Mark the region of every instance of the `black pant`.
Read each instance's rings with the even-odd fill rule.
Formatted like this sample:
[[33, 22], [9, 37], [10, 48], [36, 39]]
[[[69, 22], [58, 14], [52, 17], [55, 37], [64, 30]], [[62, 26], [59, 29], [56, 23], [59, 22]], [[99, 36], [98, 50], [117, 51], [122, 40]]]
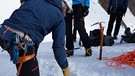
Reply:
[[77, 41], [76, 40], [77, 34], [77, 30], [74, 24], [73, 33], [73, 40]]
[[[39, 68], [38, 63], [36, 57], [28, 61], [23, 63], [19, 76], [40, 76], [39, 73]], [[18, 69], [19, 65], [19, 64], [17, 64], [16, 66]]]
[[[86, 48], [90, 48], [90, 43], [88, 35], [84, 26], [85, 26], [83, 14], [83, 8], [82, 4], [75, 4], [77, 5], [73, 5], [73, 10], [74, 14], [73, 12], [74, 18], [74, 27], [76, 27], [76, 29], [78, 32], [80, 36], [80, 38], [82, 41], [84, 47]], [[73, 41], [72, 26], [72, 15], [70, 16], [71, 15], [67, 15], [66, 20], [66, 27], [67, 25], [66, 32], [66, 48], [70, 50], [71, 50], [75, 47], [73, 45]]]
[[[39, 69], [38, 62], [36, 57], [38, 46], [34, 46], [29, 48], [28, 49], [28, 53], [27, 51], [26, 55], [30, 55], [34, 53], [35, 53], [35, 54], [34, 58], [31, 59], [25, 62], [23, 62], [20, 72], [19, 76], [40, 76], [39, 73]], [[22, 56], [24, 52], [23, 50], [21, 53], [20, 51], [20, 56]], [[20, 64], [16, 64], [17, 70]]]
[[72, 19], [73, 13], [67, 13], [65, 18], [66, 24], [66, 47], [68, 50], [72, 50], [74, 47], [73, 38], [73, 34], [72, 31], [73, 33], [72, 28]]
[[116, 36], [118, 35], [121, 23], [123, 14], [121, 11], [122, 11], [122, 8], [112, 8], [112, 10], [110, 16], [109, 23], [108, 24], [107, 35], [111, 36], [112, 31], [114, 23], [115, 19], [116, 21], [116, 23], [113, 35], [117, 35]]
[[84, 47], [86, 48], [90, 48], [90, 43], [88, 35], [85, 28], [85, 24], [83, 14], [83, 8], [82, 4], [75, 4], [77, 5], [73, 5], [74, 17], [74, 24], [79, 33], [81, 41], [82, 41]]

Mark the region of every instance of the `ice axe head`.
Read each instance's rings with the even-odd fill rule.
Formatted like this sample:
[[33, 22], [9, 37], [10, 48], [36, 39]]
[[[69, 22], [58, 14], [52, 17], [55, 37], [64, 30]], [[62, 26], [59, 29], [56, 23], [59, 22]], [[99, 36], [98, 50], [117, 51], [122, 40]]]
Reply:
[[91, 25], [92, 26], [103, 23], [106, 23], [103, 21], [99, 22], [97, 22]]

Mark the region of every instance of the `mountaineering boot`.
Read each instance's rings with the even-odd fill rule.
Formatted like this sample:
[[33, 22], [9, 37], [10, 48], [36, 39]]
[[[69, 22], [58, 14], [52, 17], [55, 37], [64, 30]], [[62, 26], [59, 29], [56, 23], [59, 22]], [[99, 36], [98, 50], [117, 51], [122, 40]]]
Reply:
[[86, 52], [85, 51], [85, 56], [91, 56], [92, 55], [92, 51], [91, 48], [85, 48]]
[[67, 57], [72, 56], [74, 55], [74, 51], [72, 50], [66, 50], [66, 55]]
[[70, 74], [69, 67], [68, 67], [64, 69], [62, 69], [63, 75], [64, 76], [70, 76]]
[[113, 37], [114, 39], [118, 39], [117, 35], [114, 35]]

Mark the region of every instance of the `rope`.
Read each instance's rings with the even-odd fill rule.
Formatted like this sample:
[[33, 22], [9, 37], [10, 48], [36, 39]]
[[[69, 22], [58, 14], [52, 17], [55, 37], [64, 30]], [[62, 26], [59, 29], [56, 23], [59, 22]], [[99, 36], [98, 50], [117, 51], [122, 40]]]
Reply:
[[134, 67], [135, 69], [135, 50], [132, 51], [123, 53], [122, 55], [116, 57], [110, 58], [110, 59], [106, 57], [105, 59], [104, 57], [104, 60], [108, 60], [105, 64], [110, 67], [111, 67], [115, 69], [124, 69], [128, 67]]

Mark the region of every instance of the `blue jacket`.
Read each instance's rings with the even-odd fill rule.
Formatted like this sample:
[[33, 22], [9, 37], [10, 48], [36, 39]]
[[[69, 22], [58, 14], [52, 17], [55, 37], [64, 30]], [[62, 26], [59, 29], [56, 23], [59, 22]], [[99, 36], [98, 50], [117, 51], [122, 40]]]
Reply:
[[[51, 16], [49, 16], [51, 15], [43, 17], [42, 15], [44, 15], [41, 13], [46, 13], [46, 14], [50, 13], [51, 14], [55, 12], [51, 11], [43, 11], [44, 10], [48, 9], [49, 8], [52, 9], [48, 6], [48, 8], [47, 7], [43, 7], [49, 5], [50, 5], [50, 4], [59, 8], [61, 8], [62, 4], [61, 5], [61, 0], [27, 0], [28, 1], [24, 4], [26, 5], [21, 6], [19, 9], [15, 10], [9, 19], [5, 20], [3, 24], [5, 24], [6, 25], [22, 31], [23, 32], [24, 32], [30, 35], [33, 39], [37, 45], [38, 44], [41, 42], [42, 42], [43, 39], [46, 34], [51, 31], [51, 28], [45, 27], [47, 26], [41, 27], [42, 26], [45, 24], [51, 25], [50, 24], [50, 22], [43, 21], [43, 20], [47, 20], [48, 19], [48, 21]], [[34, 28], [30, 31], [32, 32], [28, 31], [32, 28]], [[38, 12], [36, 11], [41, 11], [42, 9], [42, 11], [42, 12]], [[26, 13], [28, 13], [24, 15], [23, 12]], [[24, 29], [26, 28], [30, 29], [28, 30]], [[21, 14], [16, 14], [16, 12], [19, 13]], [[61, 13], [63, 12], [60, 9]], [[50, 21], [53, 21], [51, 18]], [[40, 25], [40, 27], [36, 27], [38, 26]], [[37, 4], [38, 2], [40, 4]], [[41, 22], [42, 19], [42, 24]], [[49, 1], [47, 2], [45, 1]], [[35, 3], [36, 1], [37, 3]], [[47, 3], [49, 2], [49, 4]], [[33, 15], [34, 13], [34, 17]], [[49, 17], [47, 18], [45, 17]], [[44, 3], [41, 3], [42, 2]], [[37, 16], [39, 17], [36, 17]], [[44, 31], [45, 30], [47, 31]]]
[[123, 8], [127, 8], [128, 6], [128, 1], [130, 0], [109, 0], [108, 4], [108, 8], [112, 7], [113, 8], [122, 7]]
[[61, 0], [44, 0], [48, 2], [61, 9], [62, 8], [62, 4]]
[[[61, 4], [61, 0], [44, 0], [52, 4], [61, 9], [62, 5]], [[29, 0], [27, 0], [20, 0], [20, 2], [25, 2]]]
[[15, 29], [23, 32], [29, 35], [30, 37], [37, 45], [41, 43], [45, 36], [51, 32], [52, 32], [52, 37], [54, 42], [52, 47], [54, 52], [55, 58], [58, 63], [62, 69], [67, 67], [68, 65], [67, 59], [66, 58], [65, 49], [64, 44], [65, 46], [65, 21], [62, 12], [59, 8], [62, 6], [61, 1], [62, 0], [27, 0], [27, 2], [22, 6], [18, 9], [13, 12], [9, 19], [5, 20], [3, 24]]
[[20, 2], [25, 2], [27, 0], [20, 0]]
[[84, 6], [90, 7], [90, 0], [71, 0], [73, 1], [73, 5], [82, 3], [83, 5], [84, 3]]

